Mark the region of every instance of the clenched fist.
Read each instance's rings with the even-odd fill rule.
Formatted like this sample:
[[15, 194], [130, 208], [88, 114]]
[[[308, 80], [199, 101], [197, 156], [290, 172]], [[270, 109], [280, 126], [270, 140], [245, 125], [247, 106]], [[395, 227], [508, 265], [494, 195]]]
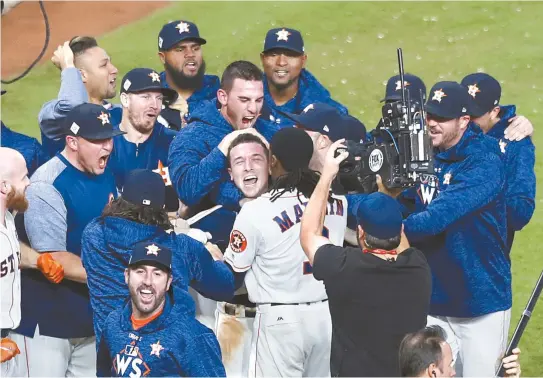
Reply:
[[8, 338], [2, 338], [0, 341], [0, 349], [1, 355], [0, 362], [2, 363], [11, 359], [21, 352], [20, 351], [16, 343], [12, 340]]
[[63, 45], [59, 45], [53, 54], [51, 60], [55, 66], [61, 70], [64, 70], [65, 68], [74, 67], [74, 56], [73, 52], [70, 47], [67, 40]]
[[42, 253], [37, 260], [37, 265], [38, 269], [42, 272], [47, 279], [52, 282], [57, 284], [61, 282], [64, 277], [64, 270], [61, 264], [52, 257], [50, 253]]

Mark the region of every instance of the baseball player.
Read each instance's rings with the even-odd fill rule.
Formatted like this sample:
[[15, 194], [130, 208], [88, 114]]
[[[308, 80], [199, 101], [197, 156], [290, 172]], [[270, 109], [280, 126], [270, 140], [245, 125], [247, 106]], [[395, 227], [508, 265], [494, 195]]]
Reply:
[[20, 268], [37, 268], [51, 281], [57, 283], [63, 279], [63, 267], [47, 253], [39, 255], [33, 250], [19, 242], [15, 226], [14, 218], [10, 211], [21, 212], [25, 211], [29, 205], [25, 195], [25, 191], [29, 184], [25, 160], [21, 154], [12, 148], [0, 147], [0, 284], [1, 291], [0, 320], [1, 335], [0, 348], [1, 356], [0, 360], [1, 377], [20, 375], [17, 367], [25, 362], [13, 358], [20, 352], [16, 342], [9, 338], [9, 331], [18, 327], [21, 319], [21, 287]]
[[103, 323], [109, 313], [120, 306], [129, 294], [123, 284], [123, 273], [135, 244], [142, 242], [153, 242], [166, 246], [174, 252], [172, 271], [175, 276], [172, 284], [176, 289], [176, 303], [186, 308], [187, 314], [194, 316], [194, 303], [187, 293], [190, 285], [205, 295], [218, 300], [228, 300], [234, 295], [234, 283], [232, 273], [223, 261], [214, 261], [202, 243], [186, 235], [177, 235], [172, 232], [172, 226], [164, 209], [165, 197], [165, 184], [158, 174], [148, 170], [134, 170], [127, 174], [124, 187], [120, 197], [108, 204], [99, 218], [93, 220], [85, 229], [82, 236], [82, 261], [87, 273], [91, 304], [93, 309], [94, 328], [98, 340]]
[[[405, 234], [412, 245], [419, 247], [425, 253], [431, 268], [433, 283], [428, 325], [438, 324], [447, 331], [454, 356], [458, 355], [456, 369], [463, 376], [493, 376], [500, 355], [504, 351], [508, 333], [512, 300], [510, 263], [507, 246], [507, 216], [504, 186], [505, 182], [504, 168], [499, 147], [479, 131], [476, 125], [470, 123], [469, 113], [470, 99], [465, 87], [455, 82], [439, 82], [432, 87], [425, 105], [428, 125], [433, 146], [438, 190], [424, 195], [416, 193], [417, 187], [407, 191], [418, 201], [412, 204], [402, 192], [400, 202], [406, 206], [405, 211], [409, 216], [404, 221]], [[389, 192], [381, 184], [380, 191]], [[410, 214], [408, 208], [416, 210]]]
[[[242, 287], [236, 291], [236, 295], [226, 302], [220, 302], [216, 303], [215, 329], [222, 351], [223, 362], [228, 376], [247, 376], [248, 372], [252, 333], [254, 321], [256, 314], [256, 305], [249, 300], [246, 288]], [[268, 148], [259, 137], [252, 134], [241, 134], [233, 140], [228, 150], [227, 159], [229, 167], [228, 171], [233, 182], [243, 193], [246, 198], [256, 198], [268, 190], [268, 183], [269, 163], [270, 157]]]
[[191, 316], [186, 314], [183, 307], [179, 307], [170, 291], [174, 290], [172, 284], [173, 277], [172, 266], [172, 251], [165, 246], [148, 241], [135, 245], [125, 272], [125, 280], [131, 298], [108, 316], [99, 345], [97, 364], [97, 376], [135, 377], [150, 376], [222, 377], [226, 376], [221, 360], [220, 349], [215, 335]]
[[169, 213], [177, 211], [179, 204], [175, 190], [171, 184], [167, 163], [168, 148], [178, 132], [167, 128], [160, 123], [156, 122], [164, 102], [174, 101], [177, 97], [177, 93], [173, 90], [162, 86], [160, 75], [152, 69], [144, 68], [135, 68], [127, 73], [123, 78], [121, 83], [120, 98], [122, 109], [122, 118], [118, 128], [126, 133], [113, 138], [114, 148], [108, 164], [114, 174], [119, 191], [124, 185], [124, 179], [127, 173], [135, 169], [147, 169], [152, 170], [161, 175], [166, 186], [166, 208]]
[[80, 259], [81, 247], [81, 236], [84, 228], [91, 220], [98, 216], [110, 199], [116, 197], [117, 192], [113, 176], [107, 168], [107, 162], [113, 145], [112, 138], [122, 132], [113, 128], [107, 112], [101, 105], [86, 103], [72, 109], [65, 120], [65, 149], [39, 168], [32, 177], [27, 193], [29, 207], [24, 216], [24, 227], [18, 235], [26, 234], [32, 248], [41, 253], [48, 252], [62, 264], [67, 279], [55, 286], [33, 272], [22, 272], [22, 320], [14, 335], [22, 353], [26, 355], [28, 371], [22, 375], [40, 375], [55, 376], [76, 375], [90, 376], [94, 374], [96, 353], [91, 310], [85, 272]]
[[268, 119], [281, 127], [290, 127], [289, 121], [285, 119], [282, 113], [290, 113], [299, 114], [309, 105], [315, 102], [323, 102], [335, 108], [342, 114], [347, 114], [347, 107], [333, 100], [329, 92], [305, 67], [307, 58], [301, 33], [298, 30], [282, 27], [269, 30], [266, 35], [263, 50], [260, 56], [262, 65], [265, 75], [263, 79], [264, 85], [264, 105], [262, 114], [264, 118]]
[[[41, 107], [38, 117], [43, 147], [48, 155], [52, 157], [64, 148], [64, 120], [71, 109], [86, 102], [103, 105], [106, 110], [112, 110], [113, 105], [105, 100], [116, 97], [116, 82], [118, 71], [105, 50], [99, 47], [95, 38], [86, 36], [77, 36], [57, 47], [51, 60], [56, 67], [61, 70], [61, 83], [58, 98], [47, 102]], [[111, 123], [117, 125], [120, 121], [120, 112], [115, 112], [115, 116]]]
[[205, 74], [206, 66], [203, 56], [202, 45], [206, 44], [206, 40], [200, 37], [198, 28], [194, 23], [184, 20], [177, 20], [164, 25], [158, 36], [158, 55], [164, 67], [164, 71], [160, 75], [162, 85], [167, 88], [171, 88], [179, 94], [177, 101], [172, 102], [162, 110], [158, 120], [167, 127], [178, 130], [185, 126], [191, 112], [204, 102], [215, 98], [221, 82], [217, 76]]
[[[311, 138], [302, 130], [295, 128], [283, 128], [275, 134], [271, 143], [271, 175], [274, 182], [272, 190], [245, 204], [236, 219], [225, 258], [236, 274], [238, 285], [244, 280], [250, 300], [258, 306], [254, 325], [248, 376], [326, 376], [330, 374], [331, 321], [324, 285], [313, 277], [311, 267], [300, 245], [300, 221], [309, 198], [318, 180], [318, 175], [307, 168], [313, 152]], [[323, 231], [335, 245], [342, 245], [346, 224], [347, 204], [344, 196], [331, 196]]]

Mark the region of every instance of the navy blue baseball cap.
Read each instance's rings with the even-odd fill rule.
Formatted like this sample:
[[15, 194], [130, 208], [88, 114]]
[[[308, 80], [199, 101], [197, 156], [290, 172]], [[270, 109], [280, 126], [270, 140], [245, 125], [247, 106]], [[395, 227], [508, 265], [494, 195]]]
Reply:
[[163, 179], [159, 174], [149, 170], [141, 169], [137, 169], [131, 171], [126, 175], [121, 193], [122, 198], [133, 204], [141, 206], [147, 206], [156, 210], [160, 210], [164, 208], [165, 203], [166, 191], [165, 185]]
[[163, 87], [159, 73], [149, 68], [135, 68], [128, 72], [123, 78], [121, 84], [121, 93], [135, 93], [154, 90], [162, 92], [166, 101], [174, 103], [178, 96], [178, 92], [170, 88]]
[[501, 97], [501, 87], [498, 81], [493, 77], [485, 73], [473, 73], [464, 78], [461, 83], [467, 90], [469, 101], [468, 111], [471, 116], [476, 117], [480, 117], [491, 110], [498, 105]]
[[89, 103], [84, 103], [73, 108], [67, 115], [65, 121], [65, 134], [73, 136], [81, 137], [87, 140], [102, 140], [112, 138], [118, 135], [125, 134], [125, 132], [113, 127], [110, 121], [110, 114], [103, 106]]
[[201, 45], [206, 44], [206, 40], [200, 37], [198, 28], [194, 23], [184, 20], [176, 20], [164, 25], [161, 30], [158, 37], [158, 45], [159, 51], [166, 51], [170, 49], [180, 42], [186, 40], [193, 40]]
[[298, 30], [282, 27], [284, 28], [275, 28], [268, 31], [265, 39], [263, 53], [273, 49], [284, 49], [288, 50], [293, 51], [300, 54], [304, 54], [304, 44], [303, 39], [301, 34]]
[[168, 272], [171, 271], [172, 257], [172, 252], [169, 248], [151, 241], [146, 241], [135, 244], [128, 265], [130, 267], [144, 264], [156, 265]]
[[365, 232], [374, 237], [381, 239], [389, 239], [401, 235], [403, 217], [397, 200], [383, 193], [377, 192], [368, 195], [360, 202], [356, 206], [355, 211], [357, 222]]
[[[423, 98], [423, 103], [426, 99], [426, 87], [423, 81], [417, 76], [410, 74], [405, 73], [404, 78], [404, 84], [407, 92], [409, 92], [410, 99], [414, 101], [420, 102], [420, 92], [422, 92]], [[381, 102], [388, 101], [396, 101], [401, 100], [402, 96], [401, 89], [401, 82], [400, 75], [395, 75], [390, 78], [387, 83], [386, 88], [385, 98], [381, 100]]]
[[300, 115], [289, 113], [284, 113], [286, 117], [292, 120], [297, 127], [312, 131], [318, 132], [329, 137], [333, 142], [343, 138], [349, 140], [353, 140], [358, 141], [365, 138], [366, 134], [366, 128], [362, 123], [353, 117], [341, 114], [337, 109], [332, 106], [325, 103], [314, 103], [307, 106]]
[[465, 88], [459, 83], [451, 81], [443, 81], [435, 84], [430, 91], [425, 107], [426, 113], [447, 119], [454, 119], [468, 114], [469, 97]]

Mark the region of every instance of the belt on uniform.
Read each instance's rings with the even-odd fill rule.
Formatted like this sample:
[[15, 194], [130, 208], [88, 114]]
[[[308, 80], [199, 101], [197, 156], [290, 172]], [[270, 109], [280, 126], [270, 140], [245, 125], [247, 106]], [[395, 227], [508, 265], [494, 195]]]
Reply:
[[234, 304], [229, 303], [225, 302], [224, 305], [224, 312], [229, 315], [237, 317], [254, 318], [256, 315], [256, 307], [249, 307], [244, 305]]
[[11, 330], [12, 329], [2, 329], [1, 328], [0, 333], [1, 338], [6, 338]]
[[270, 303], [271, 306], [275, 306], [292, 305], [309, 305], [328, 301], [328, 299], [323, 299], [323, 300], [312, 302], [293, 303]]

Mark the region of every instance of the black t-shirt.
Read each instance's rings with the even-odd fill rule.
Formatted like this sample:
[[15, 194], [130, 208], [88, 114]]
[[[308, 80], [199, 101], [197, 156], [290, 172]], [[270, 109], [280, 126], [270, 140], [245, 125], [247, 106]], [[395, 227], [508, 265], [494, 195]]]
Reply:
[[313, 275], [318, 280], [323, 280], [328, 295], [333, 331], [332, 339], [331, 368], [332, 376], [399, 376], [398, 352], [400, 343], [405, 334], [421, 329], [426, 325], [431, 293], [431, 275], [429, 266], [422, 252], [414, 248], [410, 248], [398, 255], [396, 261], [390, 262], [368, 253], [364, 253], [358, 248], [349, 247], [345, 248], [328, 244], [319, 248], [316, 253], [313, 265]]

